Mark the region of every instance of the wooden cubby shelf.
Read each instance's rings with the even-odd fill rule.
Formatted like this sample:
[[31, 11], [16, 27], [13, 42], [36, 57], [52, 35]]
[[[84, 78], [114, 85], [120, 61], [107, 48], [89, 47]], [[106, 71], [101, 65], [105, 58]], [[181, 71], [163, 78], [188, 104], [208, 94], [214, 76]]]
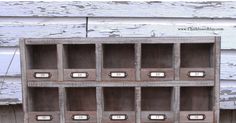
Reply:
[[124, 123], [219, 123], [219, 98], [220, 86], [219, 82], [220, 50], [220, 37], [195, 36], [197, 37], [169, 37], [147, 38], [53, 38], [29, 38], [21, 39], [20, 44], [20, 49], [22, 69], [22, 74], [24, 117], [24, 123]]
[[64, 56], [64, 80], [75, 81], [83, 81], [87, 80], [91, 81], [92, 80], [96, 80], [96, 59], [95, 48], [95, 44], [67, 44], [63, 46]]

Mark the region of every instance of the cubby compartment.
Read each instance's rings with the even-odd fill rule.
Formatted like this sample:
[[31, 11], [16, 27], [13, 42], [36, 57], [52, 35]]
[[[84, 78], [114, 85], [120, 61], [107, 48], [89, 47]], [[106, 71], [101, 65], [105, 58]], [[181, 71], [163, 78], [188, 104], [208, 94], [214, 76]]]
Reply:
[[36, 87], [32, 87], [34, 88], [29, 88], [28, 92], [29, 98], [28, 96], [29, 118], [29, 122], [32, 123], [42, 123], [40, 122], [49, 123], [56, 123], [60, 122], [60, 118], [59, 101], [59, 97], [58, 88], [50, 88]]
[[173, 87], [143, 87], [141, 90], [141, 122], [144, 123], [151, 123], [155, 122], [160, 123], [174, 123], [174, 114], [173, 110], [174, 100], [174, 94]]
[[133, 44], [103, 44], [103, 65], [102, 76], [102, 80], [106, 81], [115, 80], [113, 81], [120, 80], [127, 80], [127, 81], [131, 80], [135, 80], [135, 45]]
[[63, 46], [64, 64], [64, 80], [72, 80], [79, 81], [92, 80], [96, 80], [96, 59], [95, 48], [95, 44], [67, 44]]
[[104, 123], [117, 123], [115, 122], [124, 123], [133, 123], [135, 120], [135, 89], [132, 87], [106, 87], [104, 88], [103, 89], [104, 107], [104, 111], [102, 121]]
[[96, 88], [94, 87], [80, 87], [76, 88], [72, 87], [74, 88], [66, 88], [66, 98], [67, 96], [66, 103], [66, 116], [65, 114], [66, 123], [73, 123], [77, 122], [90, 123], [96, 123], [97, 121], [97, 112], [96, 93]]
[[27, 75], [27, 79], [32, 81], [37, 80], [41, 81], [42, 80], [48, 80], [57, 81], [58, 74], [57, 73], [57, 45], [53, 44], [49, 44], [51, 45], [26, 45], [26, 57]]
[[180, 94], [180, 122], [200, 122], [198, 123], [207, 122], [212, 123], [213, 121], [213, 101], [214, 103], [213, 96], [213, 87], [181, 87]]
[[182, 44], [181, 45], [181, 60], [180, 79], [183, 80], [213, 80], [214, 78], [214, 58], [215, 54], [214, 49], [214, 44], [212, 43], [195, 43], [187, 44], [189, 43], [184, 43]]
[[141, 47], [141, 80], [173, 80], [174, 78], [173, 59], [173, 44], [142, 44]]

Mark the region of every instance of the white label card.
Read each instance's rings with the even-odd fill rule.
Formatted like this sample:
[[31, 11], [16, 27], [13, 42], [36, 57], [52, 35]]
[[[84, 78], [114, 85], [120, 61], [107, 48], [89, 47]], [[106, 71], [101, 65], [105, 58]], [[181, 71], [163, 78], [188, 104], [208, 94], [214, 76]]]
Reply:
[[110, 75], [112, 78], [125, 78], [127, 76], [126, 72], [111, 72]]
[[85, 72], [73, 72], [72, 74], [71, 72], [71, 77], [74, 78], [87, 78], [88, 76], [89, 75]]
[[150, 114], [149, 117], [150, 120], [165, 120], [166, 118], [167, 117], [163, 114]]
[[37, 117], [36, 115], [36, 120], [39, 121], [51, 121], [52, 120], [52, 116], [48, 115], [38, 115]]
[[205, 119], [205, 115], [203, 114], [189, 114], [188, 117], [189, 120], [204, 120]]
[[127, 115], [123, 114], [114, 114], [110, 116], [110, 119], [113, 120], [127, 120], [128, 116], [127, 118]]
[[50, 76], [51, 78], [50, 73], [46, 72], [36, 72], [34, 75], [35, 78], [50, 78]]
[[205, 72], [201, 71], [192, 71], [190, 72], [189, 73], [189, 77], [204, 77], [205, 76]]
[[151, 78], [164, 78], [165, 76], [165, 72], [150, 72], [149, 75]]
[[80, 120], [78, 121], [83, 120], [89, 120], [89, 116], [85, 114], [80, 114], [76, 115], [73, 115], [72, 119], [77, 121]]

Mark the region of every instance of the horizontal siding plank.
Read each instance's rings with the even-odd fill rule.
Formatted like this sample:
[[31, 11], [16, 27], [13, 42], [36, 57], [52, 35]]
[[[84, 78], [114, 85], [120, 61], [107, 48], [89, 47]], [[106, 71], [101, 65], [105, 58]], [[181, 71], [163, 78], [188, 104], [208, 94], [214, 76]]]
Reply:
[[209, 19], [171, 19], [143, 18], [136, 19], [130, 18], [89, 18], [88, 23], [88, 37], [154, 37], [177, 36], [221, 36], [222, 38], [221, 49], [236, 49], [236, 45], [235, 41], [236, 37], [236, 21], [228, 19], [217, 19], [213, 20]]
[[193, 18], [191, 17], [198, 18], [202, 17], [209, 18], [236, 18], [236, 2], [193, 2], [162, 2], [158, 1], [150, 2], [145, 1], [141, 2], [113, 1], [115, 2], [89, 2], [83, 1], [65, 2], [54, 2], [56, 1], [51, 2], [33, 1], [26, 2], [22, 1], [14, 1], [10, 2], [0, 2], [0, 12], [1, 10], [0, 16], [62, 16], [66, 16], [71, 17], [80, 16], [99, 17], [103, 16], [110, 17], [176, 17]]
[[10, 78], [6, 77], [4, 82], [2, 82], [3, 80], [3, 78], [0, 78], [0, 105], [19, 104], [23, 103], [22, 102], [22, 100], [21, 79], [19, 78]]
[[66, 37], [86, 37], [86, 18], [75, 18], [71, 20], [70, 18], [0, 18], [0, 46], [17, 46], [18, 44], [19, 38], [23, 37], [28, 38], [26, 37], [43, 38], [50, 38], [57, 37], [55, 38]]
[[[2, 61], [0, 65], [0, 76], [4, 76], [6, 72], [10, 62], [13, 56], [15, 51], [17, 51], [14, 58], [12, 63], [7, 74], [7, 76], [20, 76], [21, 72], [20, 67], [20, 62], [19, 49], [13, 48], [0, 48], [0, 61]], [[234, 50], [222, 50], [221, 55], [221, 79], [224, 80], [236, 80], [236, 51]]]
[[220, 101], [220, 105], [221, 109], [236, 109], [236, 81], [230, 81], [222, 80], [221, 83]]

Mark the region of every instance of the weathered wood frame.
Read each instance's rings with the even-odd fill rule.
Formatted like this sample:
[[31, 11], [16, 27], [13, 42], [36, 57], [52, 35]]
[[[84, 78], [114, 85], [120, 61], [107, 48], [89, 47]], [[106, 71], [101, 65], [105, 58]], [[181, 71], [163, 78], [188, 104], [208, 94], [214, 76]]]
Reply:
[[[179, 123], [181, 118], [180, 117], [180, 87], [194, 86], [209, 87], [213, 87], [213, 106], [214, 118], [213, 123], [219, 123], [219, 91], [220, 85], [219, 81], [220, 61], [220, 37], [162, 37], [160, 38], [57, 38], [52, 38], [48, 39], [44, 38], [31, 38], [21, 39], [20, 43], [21, 59], [22, 76], [23, 94], [23, 104], [25, 116], [24, 117], [24, 123], [29, 123], [30, 116], [29, 115], [29, 107], [28, 102], [29, 98], [28, 93], [28, 89], [31, 87], [57, 87], [59, 90], [60, 121], [60, 123], [65, 123], [66, 99], [66, 94], [65, 87], [96, 87], [97, 107], [97, 123], [102, 123], [103, 113], [104, 109], [103, 96], [103, 87], [135, 87], [135, 107], [136, 123], [141, 123], [141, 87], [173, 87], [173, 93], [174, 95], [172, 100], [173, 102], [172, 108], [174, 113], [174, 123]], [[180, 53], [181, 43], [210, 43], [214, 44], [214, 59], [215, 63], [213, 67], [214, 71], [214, 80], [180, 80], [180, 65], [181, 59]], [[116, 82], [112, 81], [102, 82], [102, 67], [103, 51], [102, 44], [135, 44], [135, 81], [124, 81]], [[64, 81], [63, 78], [64, 73], [63, 62], [63, 44], [96, 44], [96, 81], [88, 81], [84, 82], [80, 81]], [[141, 65], [141, 43], [148, 43], [152, 44], [156, 43], [161, 44], [173, 44], [173, 56], [174, 80], [160, 81], [141, 81], [141, 71], [140, 73]], [[58, 69], [58, 81], [31, 81], [26, 78], [28, 70], [26, 66], [27, 66], [27, 60], [26, 45], [38, 45], [53, 44], [57, 45], [57, 57], [58, 61], [57, 65]]]

